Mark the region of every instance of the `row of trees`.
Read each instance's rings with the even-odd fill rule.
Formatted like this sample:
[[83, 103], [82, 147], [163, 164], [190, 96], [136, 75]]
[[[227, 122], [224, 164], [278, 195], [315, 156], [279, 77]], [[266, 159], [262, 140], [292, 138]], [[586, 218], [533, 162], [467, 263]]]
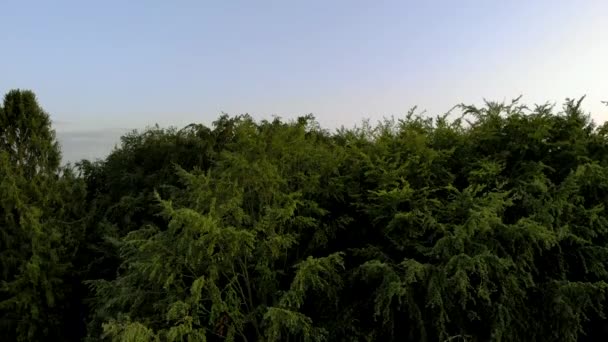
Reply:
[[608, 336], [605, 307], [608, 276], [608, 126], [596, 127], [581, 109], [581, 101], [567, 100], [561, 111], [547, 105], [528, 108], [518, 103], [487, 103], [485, 107], [459, 106], [462, 117], [427, 117], [411, 112], [401, 119], [332, 132], [322, 129], [311, 115], [287, 122], [278, 119], [257, 122], [248, 116], [222, 116], [209, 127], [195, 123], [182, 129], [156, 127], [124, 136], [119, 146], [104, 160], [60, 167], [60, 152], [47, 114], [40, 108], [32, 91], [9, 91], [0, 110], [0, 332], [5, 340], [26, 341], [67, 340], [168, 341], [565, 341], [594, 340]]

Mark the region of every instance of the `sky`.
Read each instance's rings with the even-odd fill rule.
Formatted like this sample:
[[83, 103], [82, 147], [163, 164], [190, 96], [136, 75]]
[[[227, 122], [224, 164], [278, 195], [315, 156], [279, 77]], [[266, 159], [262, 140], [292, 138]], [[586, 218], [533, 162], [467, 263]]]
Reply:
[[183, 126], [193, 122], [209, 124], [223, 112], [233, 115], [247, 113], [258, 119], [277, 117], [289, 118], [312, 113], [325, 128], [351, 127], [365, 119], [378, 120], [390, 116], [399, 117], [414, 105], [432, 115], [443, 114], [458, 103], [481, 104], [484, 100], [507, 101], [523, 94], [523, 103], [563, 103], [564, 98], [586, 96], [584, 107], [598, 123], [608, 120], [608, 107], [600, 102], [608, 99], [608, 1], [506, 1], [403, 1], [312, 0], [304, 1], [202, 1], [112, 1], [0, 1], [0, 94], [14, 88], [33, 89], [51, 117], [66, 160], [102, 158], [110, 151], [124, 132], [152, 125]]

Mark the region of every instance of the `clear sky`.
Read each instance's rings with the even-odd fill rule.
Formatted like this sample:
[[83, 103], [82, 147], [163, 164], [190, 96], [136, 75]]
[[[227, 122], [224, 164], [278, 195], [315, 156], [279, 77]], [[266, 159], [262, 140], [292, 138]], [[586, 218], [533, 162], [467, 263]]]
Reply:
[[221, 111], [231, 114], [251, 113], [255, 118], [270, 118], [273, 114], [288, 118], [312, 112], [325, 127], [351, 126], [366, 118], [379, 119], [384, 116], [399, 115], [416, 105], [434, 115], [443, 113], [458, 103], [480, 103], [483, 99], [508, 100], [521, 94], [525, 103], [562, 102], [564, 98], [588, 95], [584, 105], [598, 122], [608, 119], [608, 108], [600, 103], [608, 98], [608, 1], [488, 1], [381, 1], [332, 0], [284, 1], [167, 1], [47, 1], [2, 1], [0, 7], [0, 93], [16, 87], [35, 90], [43, 106], [51, 115], [68, 159], [103, 157], [124, 130], [155, 124], [180, 126], [193, 122], [210, 123]]

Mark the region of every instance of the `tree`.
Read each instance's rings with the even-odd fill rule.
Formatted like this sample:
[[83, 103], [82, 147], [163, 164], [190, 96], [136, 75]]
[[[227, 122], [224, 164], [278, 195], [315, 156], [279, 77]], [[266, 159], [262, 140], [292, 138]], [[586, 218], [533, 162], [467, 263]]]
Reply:
[[608, 125], [596, 127], [581, 109], [581, 101], [567, 100], [561, 112], [546, 104], [530, 109], [518, 103], [487, 103], [484, 107], [458, 106], [460, 116], [450, 120], [448, 115], [433, 118], [410, 111], [405, 117], [328, 133], [310, 115], [291, 121], [255, 121], [249, 116], [222, 116], [209, 127], [194, 123], [182, 129], [154, 127], [122, 137], [121, 144], [105, 159], [94, 163], [82, 160], [76, 168], [59, 166], [60, 154], [49, 119], [29, 91], [10, 91], [0, 109], [0, 328], [5, 340], [82, 340], [153, 341], [335, 341], [518, 341], [523, 340], [556, 341], [603, 340], [606, 336], [606, 292], [608, 288]]
[[[335, 162], [325, 154], [315, 135], [306, 133], [306, 121], [291, 125], [283, 125], [278, 121], [256, 125], [248, 116], [230, 122], [231, 137], [218, 133], [224, 147], [210, 169], [188, 172], [179, 167], [177, 172], [181, 185], [170, 195], [170, 200], [157, 201], [156, 209], [165, 219], [155, 224], [148, 224], [128, 233], [116, 242], [123, 262], [116, 279], [90, 282], [97, 294], [95, 318], [103, 327], [104, 334], [114, 339], [209, 340], [221, 339], [247, 341], [266, 339], [279, 341], [290, 336], [310, 341], [323, 339], [327, 333], [322, 321], [313, 322], [305, 309], [322, 308], [325, 303], [335, 301], [340, 283], [339, 273], [343, 266], [341, 252], [312, 258], [309, 244], [318, 244], [313, 237], [321, 233], [320, 219], [325, 212], [310, 199], [311, 191], [316, 191], [312, 183], [322, 180], [321, 174], [332, 170], [323, 164]], [[218, 129], [224, 132], [226, 128], [218, 124]], [[305, 300], [310, 295], [317, 301]], [[319, 231], [313, 231], [317, 222]]]
[[61, 157], [58, 143], [55, 139], [55, 134], [51, 127], [50, 118], [39, 105], [35, 95], [32, 91], [12, 90], [7, 93], [4, 98], [3, 108], [0, 112], [0, 150], [4, 151], [9, 161], [27, 177], [32, 177], [38, 173], [45, 173], [50, 174], [55, 172], [59, 166]]
[[0, 111], [0, 263], [2, 271], [0, 275], [0, 329], [4, 339], [23, 341], [54, 339], [64, 339], [66, 296], [69, 292], [65, 280], [70, 271], [70, 259], [81, 237], [82, 227], [74, 217], [78, 212], [77, 202], [83, 199], [84, 190], [66, 168], [62, 174], [60, 167], [60, 152], [48, 116], [38, 104], [34, 93], [30, 91], [13, 90], [6, 95]]

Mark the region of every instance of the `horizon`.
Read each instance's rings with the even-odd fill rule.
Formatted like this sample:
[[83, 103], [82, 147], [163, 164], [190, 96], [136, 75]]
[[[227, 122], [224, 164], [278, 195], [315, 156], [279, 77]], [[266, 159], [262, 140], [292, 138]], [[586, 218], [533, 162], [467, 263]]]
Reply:
[[223, 112], [233, 115], [249, 113], [256, 119], [268, 119], [275, 115], [287, 119], [312, 113], [324, 128], [351, 127], [365, 119], [375, 122], [383, 118], [402, 115], [415, 106], [433, 116], [443, 114], [459, 103], [480, 105], [484, 99], [503, 102], [522, 95], [521, 104], [553, 103], [559, 108], [566, 98], [586, 97], [583, 106], [597, 124], [608, 119], [608, 108], [600, 102], [607, 100], [608, 47], [601, 43], [608, 30], [603, 14], [608, 10], [608, 3], [600, 1], [542, 1], [534, 2], [489, 3], [477, 1], [419, 3], [390, 1], [373, 3], [350, 1], [290, 3], [271, 1], [212, 4], [190, 1], [171, 3], [156, 1], [122, 3], [113, 1], [90, 5], [69, 1], [6, 4], [0, 26], [7, 34], [2, 59], [0, 91], [16, 88], [32, 89], [52, 120], [67, 161], [104, 158], [124, 132], [154, 125], [179, 127], [194, 122], [209, 124]]

